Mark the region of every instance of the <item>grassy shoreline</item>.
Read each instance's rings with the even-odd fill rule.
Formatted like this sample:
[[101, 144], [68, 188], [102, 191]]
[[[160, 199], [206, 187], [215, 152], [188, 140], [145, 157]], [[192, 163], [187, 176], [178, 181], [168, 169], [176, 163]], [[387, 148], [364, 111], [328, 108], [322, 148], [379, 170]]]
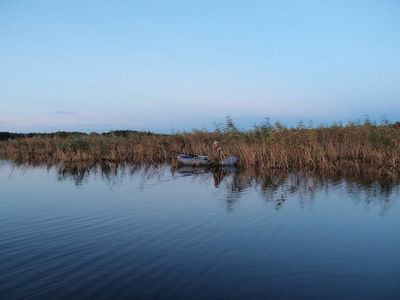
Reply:
[[240, 167], [255, 167], [261, 169], [301, 169], [323, 171], [346, 170], [350, 169], [360, 172], [369, 172], [377, 174], [399, 174], [400, 156], [400, 123], [375, 125], [367, 121], [362, 124], [358, 124], [350, 122], [346, 125], [338, 124], [329, 127], [307, 128], [300, 123], [296, 128], [287, 128], [278, 123], [270, 125], [268, 121], [250, 130], [241, 130], [228, 118], [226, 125], [217, 127], [214, 131], [196, 130], [189, 132], [166, 134], [132, 131], [116, 131], [100, 134], [96, 133], [62, 132], [47, 134], [24, 134], [0, 133], [0, 158], [24, 161], [36, 161], [60, 163], [67, 162], [100, 162], [104, 161], [141, 163], [146, 162], [158, 164], [165, 163], [176, 164], [176, 152], [197, 155], [211, 154], [213, 141], [218, 140], [228, 155], [239, 157]]

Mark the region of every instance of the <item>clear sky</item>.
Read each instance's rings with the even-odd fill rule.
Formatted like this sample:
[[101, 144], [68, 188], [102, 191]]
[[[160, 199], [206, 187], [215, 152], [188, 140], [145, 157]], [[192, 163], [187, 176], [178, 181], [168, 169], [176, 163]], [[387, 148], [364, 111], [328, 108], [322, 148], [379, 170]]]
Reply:
[[165, 132], [204, 129], [213, 130], [213, 121], [220, 123], [229, 115], [243, 130], [269, 117], [272, 123], [277, 120], [288, 126], [295, 126], [300, 121], [316, 125], [361, 120], [367, 115], [379, 123], [383, 117], [392, 122], [400, 120], [400, 0], [250, 1], [189, 0], [185, 1], [65, 1], [30, 1], [0, 0], [0, 131], [25, 132], [49, 132], [61, 130], [102, 131], [125, 129]]

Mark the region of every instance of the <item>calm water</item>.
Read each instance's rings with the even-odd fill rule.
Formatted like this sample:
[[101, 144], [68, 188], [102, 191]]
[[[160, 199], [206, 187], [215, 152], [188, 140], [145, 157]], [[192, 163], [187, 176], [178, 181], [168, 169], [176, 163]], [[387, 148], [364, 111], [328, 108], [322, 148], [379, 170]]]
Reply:
[[16, 166], [6, 161], [0, 161], [0, 299], [38, 298], [77, 299], [83, 298], [178, 299], [233, 299], [298, 298], [309, 299], [400, 298], [400, 195], [398, 183], [388, 180], [321, 178], [299, 174], [265, 174], [261, 177], [250, 176], [245, 170], [222, 170], [214, 174], [208, 170], [174, 169], [170, 167], [132, 166], [117, 167], [112, 165], [89, 168], [72, 166], [48, 167]]

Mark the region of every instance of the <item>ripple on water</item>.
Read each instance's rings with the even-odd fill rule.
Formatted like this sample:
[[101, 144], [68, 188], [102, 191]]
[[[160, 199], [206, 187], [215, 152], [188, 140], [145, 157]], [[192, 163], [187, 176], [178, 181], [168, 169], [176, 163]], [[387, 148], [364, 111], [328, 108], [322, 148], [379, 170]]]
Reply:
[[[397, 185], [385, 187], [383, 193], [379, 184], [366, 187], [337, 180], [333, 184], [281, 176], [270, 184], [253, 181], [236, 173], [228, 174], [216, 188], [210, 172], [182, 178], [166, 170], [158, 178], [152, 170], [145, 172], [139, 168], [136, 173], [116, 172], [116, 178], [103, 177], [91, 172], [79, 186], [72, 180], [57, 181], [57, 176], [37, 176], [39, 171], [27, 170], [0, 183], [0, 202], [0, 296], [7, 298], [133, 298], [221, 298], [308, 297], [316, 296], [320, 298], [364, 295], [381, 296], [395, 296], [400, 294], [397, 283], [400, 273], [397, 251], [400, 247], [400, 220], [397, 206], [399, 195]], [[382, 202], [391, 204], [385, 214], [381, 213]], [[1, 178], [10, 170], [3, 166], [0, 170]]]

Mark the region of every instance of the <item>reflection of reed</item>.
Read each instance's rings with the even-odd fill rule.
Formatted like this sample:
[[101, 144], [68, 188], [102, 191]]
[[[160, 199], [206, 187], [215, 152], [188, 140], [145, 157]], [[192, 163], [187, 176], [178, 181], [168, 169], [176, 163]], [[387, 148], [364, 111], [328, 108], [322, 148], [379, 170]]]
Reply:
[[232, 212], [236, 202], [242, 197], [243, 191], [253, 188], [258, 190], [262, 198], [268, 203], [272, 203], [276, 210], [280, 209], [290, 197], [296, 198], [299, 204], [302, 208], [312, 206], [318, 194], [322, 192], [328, 193], [333, 187], [344, 187], [347, 192], [352, 195], [352, 198], [355, 203], [362, 203], [367, 206], [378, 203], [382, 207], [381, 214], [386, 214], [391, 206], [391, 197], [395, 196], [398, 197], [400, 193], [400, 180], [396, 179], [391, 176], [386, 176], [375, 178], [368, 173], [364, 174], [357, 172], [346, 172], [342, 174], [341, 172], [314, 172], [310, 171], [296, 172], [290, 172], [282, 170], [269, 170], [269, 172], [260, 173], [257, 169], [247, 169], [228, 175], [231, 179], [224, 185], [227, 191], [226, 202], [228, 212]]
[[226, 191], [225, 200], [228, 213], [233, 212], [237, 202], [243, 198], [244, 191], [251, 189], [257, 190], [261, 198], [278, 210], [283, 207], [289, 198], [295, 198], [302, 208], [311, 206], [320, 192], [328, 193], [332, 188], [343, 187], [352, 197], [352, 201], [357, 204], [362, 204], [367, 207], [376, 204], [380, 205], [382, 215], [386, 214], [390, 209], [393, 196], [398, 198], [400, 194], [400, 179], [392, 176], [385, 176], [375, 177], [369, 173], [347, 171], [321, 172], [312, 171], [290, 172], [286, 170], [270, 169], [261, 173], [259, 168], [225, 169], [202, 167], [189, 167], [177, 168], [167, 165], [160, 166], [152, 164], [126, 164], [110, 163], [95, 164], [86, 162], [80, 163], [67, 163], [54, 165], [50, 164], [26, 163], [14, 162], [16, 167], [25, 169], [39, 167], [49, 169], [56, 167], [58, 174], [58, 181], [71, 180], [78, 186], [90, 183], [89, 178], [95, 175], [111, 187], [122, 183], [123, 179], [129, 176], [140, 176], [139, 188], [144, 189], [148, 188], [147, 181], [152, 180], [156, 185], [166, 181], [165, 171], [170, 171], [173, 177], [178, 173], [181, 177], [192, 176], [201, 180], [214, 180], [214, 187]]
[[154, 166], [150, 164], [120, 164], [111, 162], [98, 164], [96, 163], [82, 162], [84, 163], [70, 163], [56, 164], [55, 167], [57, 168], [59, 181], [71, 180], [78, 186], [84, 185], [91, 176], [99, 176], [101, 180], [111, 187], [121, 184], [123, 179], [128, 176], [133, 176], [142, 171], [145, 174], [149, 174], [149, 170], [154, 168]]

